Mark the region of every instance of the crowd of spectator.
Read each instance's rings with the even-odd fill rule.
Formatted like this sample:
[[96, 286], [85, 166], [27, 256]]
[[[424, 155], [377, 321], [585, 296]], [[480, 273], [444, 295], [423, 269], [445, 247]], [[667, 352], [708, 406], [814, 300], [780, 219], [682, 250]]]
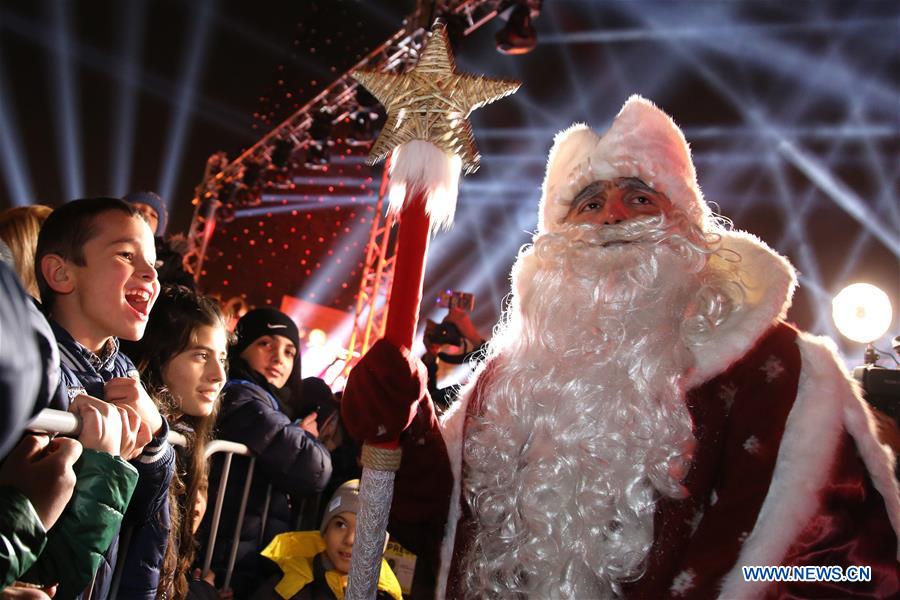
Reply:
[[[358, 486], [359, 452], [340, 426], [339, 400], [324, 381], [300, 376], [301, 345], [298, 327], [288, 315], [271, 308], [250, 309], [242, 298], [221, 302], [196, 290], [192, 276], [183, 268], [178, 244], [166, 238], [166, 204], [153, 192], [139, 192], [122, 198], [92, 198], [70, 201], [55, 209], [37, 205], [14, 208], [0, 214], [0, 458], [0, 566], [2, 598], [233, 598], [268, 597], [289, 588], [291, 597], [308, 597], [313, 589], [342, 591], [352, 549]], [[245, 444], [251, 455], [230, 458], [230, 476], [208, 569], [203, 569], [212, 522], [207, 506], [223, 482], [224, 456], [207, 457], [208, 443], [215, 438]], [[66, 436], [35, 429], [33, 419], [47, 407], [75, 414], [80, 425], [76, 435]], [[293, 547], [302, 539], [312, 552], [301, 561], [284, 549]], [[400, 598], [399, 588], [388, 568], [383, 593]], [[250, 480], [245, 516], [237, 529], [244, 480]], [[309, 572], [308, 579], [287, 578], [299, 568]], [[230, 560], [235, 564], [226, 588], [225, 577]]]

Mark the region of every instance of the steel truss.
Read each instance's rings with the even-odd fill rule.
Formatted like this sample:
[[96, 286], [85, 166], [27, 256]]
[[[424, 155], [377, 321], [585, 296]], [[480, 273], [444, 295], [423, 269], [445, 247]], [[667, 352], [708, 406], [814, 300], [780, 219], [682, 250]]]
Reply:
[[[427, 13], [421, 6], [403, 22], [408, 25], [394, 34], [383, 44], [361, 60], [314, 98], [283, 121], [230, 163], [221, 151], [208, 158], [204, 179], [197, 187], [192, 202], [194, 210], [188, 235], [191, 249], [184, 262], [199, 283], [209, 244], [216, 227], [217, 213], [233, 191], [243, 185], [241, 181], [248, 165], [269, 165], [276, 142], [288, 141], [299, 149], [310, 144], [308, 132], [314, 116], [326, 112], [332, 116], [332, 125], [339, 123], [358, 108], [355, 95], [357, 84], [350, 74], [360, 69], [403, 72], [414, 65], [429, 35], [427, 25], [433, 13], [459, 20], [462, 35], [468, 35], [497, 16], [501, 0], [463, 0], [458, 2], [435, 2]], [[354, 323], [347, 354], [348, 359], [342, 373], [347, 374], [354, 363], [384, 331], [393, 273], [395, 236], [391, 233], [395, 220], [392, 214], [384, 215], [383, 205], [388, 183], [388, 168], [386, 162], [370, 232], [355, 310]]]

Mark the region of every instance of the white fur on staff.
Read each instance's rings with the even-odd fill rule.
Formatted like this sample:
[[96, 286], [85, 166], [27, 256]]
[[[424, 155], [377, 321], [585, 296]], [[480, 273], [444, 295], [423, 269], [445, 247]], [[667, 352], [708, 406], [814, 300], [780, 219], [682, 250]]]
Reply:
[[401, 145], [394, 150], [391, 161], [389, 202], [389, 210], [399, 215], [405, 205], [405, 201], [421, 191], [426, 192], [426, 212], [430, 218], [432, 234], [441, 229], [449, 229], [453, 222], [455, 212], [461, 166], [461, 158], [457, 155], [449, 155], [430, 142], [419, 140], [412, 140]]

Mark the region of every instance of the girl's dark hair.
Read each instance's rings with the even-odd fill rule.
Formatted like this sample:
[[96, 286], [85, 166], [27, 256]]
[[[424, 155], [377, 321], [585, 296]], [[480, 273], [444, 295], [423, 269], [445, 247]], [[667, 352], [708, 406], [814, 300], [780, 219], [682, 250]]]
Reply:
[[186, 598], [188, 589], [187, 577], [196, 553], [196, 545], [192, 528], [194, 506], [198, 494], [204, 490], [207, 483], [208, 465], [205, 455], [205, 448], [212, 435], [216, 417], [216, 412], [206, 417], [196, 417], [182, 414], [178, 400], [166, 388], [162, 374], [167, 363], [189, 347], [198, 328], [204, 326], [220, 327], [227, 331], [223, 315], [216, 301], [179, 285], [164, 286], [151, 312], [145, 333], [141, 341], [122, 346], [134, 362], [141, 375], [141, 379], [148, 392], [156, 401], [162, 414], [173, 429], [186, 436], [189, 445], [177, 453], [176, 471], [169, 491], [171, 529], [161, 571], [157, 597]]

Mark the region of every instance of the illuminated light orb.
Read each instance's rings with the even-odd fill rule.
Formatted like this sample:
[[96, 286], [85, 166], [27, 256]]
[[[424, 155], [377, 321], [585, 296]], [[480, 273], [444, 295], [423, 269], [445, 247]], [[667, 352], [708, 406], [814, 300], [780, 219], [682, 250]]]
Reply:
[[832, 301], [832, 314], [834, 322], [841, 334], [849, 339], [859, 343], [869, 343], [881, 337], [889, 328], [892, 318], [892, 309], [890, 301], [886, 293], [874, 285], [863, 283], [856, 283], [846, 287], [837, 294]]
[[309, 331], [307, 339], [307, 346], [313, 348], [323, 348], [327, 341], [327, 334], [321, 329], [316, 328]]

